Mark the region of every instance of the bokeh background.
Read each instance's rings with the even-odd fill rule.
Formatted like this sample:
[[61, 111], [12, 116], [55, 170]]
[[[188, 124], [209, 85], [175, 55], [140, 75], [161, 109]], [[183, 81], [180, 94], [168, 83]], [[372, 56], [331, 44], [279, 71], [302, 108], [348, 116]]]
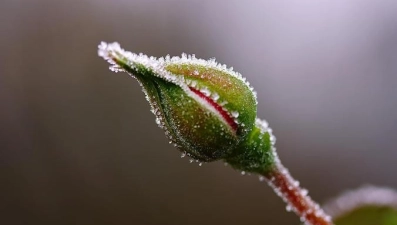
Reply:
[[397, 187], [397, 0], [302, 0], [298, 1], [276, 0], [263, 1], [213, 0], [190, 1], [178, 0], [151, 1], [139, 0], [1, 0], [0, 8], [0, 225], [33, 225], [170, 224], [215, 224], [299, 224], [295, 215], [286, 212], [284, 205], [267, 185], [259, 182], [256, 176], [244, 176], [219, 162], [199, 166], [184, 158], [169, 144], [162, 131], [158, 128], [137, 82], [125, 74], [114, 74], [107, 69], [109, 65], [97, 56], [97, 46], [100, 41], [119, 41], [125, 49], [154, 56], [179, 55], [183, 52], [193, 53], [202, 58], [216, 57], [219, 61], [233, 67], [249, 79], [258, 93], [258, 116], [269, 121], [277, 137], [277, 149], [284, 163], [303, 186], [309, 189], [312, 197], [322, 203], [346, 189], [355, 188], [363, 184]]

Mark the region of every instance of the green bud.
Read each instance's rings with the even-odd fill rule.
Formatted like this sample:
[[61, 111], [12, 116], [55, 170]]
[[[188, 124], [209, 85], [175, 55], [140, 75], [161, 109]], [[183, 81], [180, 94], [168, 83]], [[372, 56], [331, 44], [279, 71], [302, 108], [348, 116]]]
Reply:
[[152, 108], [152, 112], [156, 115], [158, 125], [164, 129], [168, 138], [183, 152], [197, 160], [208, 162], [233, 156], [236, 149], [244, 142], [253, 129], [256, 116], [256, 96], [253, 90], [241, 75], [217, 63], [213, 59], [209, 60], [196, 59], [195, 56], [169, 57], [159, 59], [141, 54], [136, 54], [124, 51], [117, 43], [107, 44], [102, 42], [97, 53], [111, 64], [111, 71], [125, 71], [138, 80], [141, 85]]

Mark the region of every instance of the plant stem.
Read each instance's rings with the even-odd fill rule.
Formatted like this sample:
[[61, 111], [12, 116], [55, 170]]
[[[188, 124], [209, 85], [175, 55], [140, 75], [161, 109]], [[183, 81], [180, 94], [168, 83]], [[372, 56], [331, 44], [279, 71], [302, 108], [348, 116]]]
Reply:
[[316, 203], [306, 194], [308, 193], [306, 189], [302, 189], [299, 185], [299, 182], [292, 177], [287, 169], [281, 164], [279, 160], [275, 160], [277, 161], [275, 168], [271, 171], [263, 175], [268, 181], [269, 186], [271, 186], [274, 190], [287, 204], [287, 211], [294, 211], [301, 219], [301, 221], [308, 225], [333, 225], [331, 217], [324, 212], [317, 203]]

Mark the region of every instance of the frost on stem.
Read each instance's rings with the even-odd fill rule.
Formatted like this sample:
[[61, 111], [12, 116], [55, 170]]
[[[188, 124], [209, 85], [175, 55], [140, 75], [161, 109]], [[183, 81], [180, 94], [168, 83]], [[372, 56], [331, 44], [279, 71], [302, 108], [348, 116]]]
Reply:
[[301, 188], [299, 183], [297, 180], [293, 179], [288, 170], [279, 162], [277, 162], [277, 166], [270, 172], [263, 175], [267, 178], [269, 186], [271, 186], [277, 195], [282, 198], [287, 205], [286, 208], [287, 211], [293, 211], [300, 217], [301, 221], [308, 225], [332, 225], [331, 217], [324, 212], [323, 209], [308, 196], [308, 190]]

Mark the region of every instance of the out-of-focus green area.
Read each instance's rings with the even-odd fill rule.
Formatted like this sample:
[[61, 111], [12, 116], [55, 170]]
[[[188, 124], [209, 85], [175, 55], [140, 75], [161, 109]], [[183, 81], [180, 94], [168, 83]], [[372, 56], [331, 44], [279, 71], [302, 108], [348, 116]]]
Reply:
[[337, 219], [335, 222], [338, 225], [350, 225], [354, 224], [367, 225], [379, 224], [380, 225], [397, 225], [397, 210], [386, 206], [382, 207], [374, 206], [367, 206], [365, 207], [361, 207]]

